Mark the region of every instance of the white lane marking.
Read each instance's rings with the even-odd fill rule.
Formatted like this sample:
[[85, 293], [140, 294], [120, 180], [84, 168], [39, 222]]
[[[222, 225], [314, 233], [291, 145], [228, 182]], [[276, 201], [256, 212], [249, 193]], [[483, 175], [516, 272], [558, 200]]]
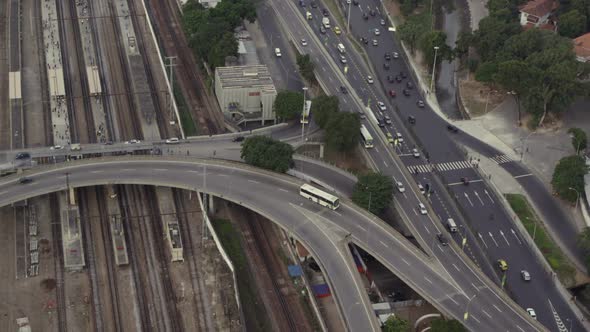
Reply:
[[446, 296], [454, 303], [457, 305], [459, 305], [459, 303], [455, 301], [452, 297], [447, 294]]
[[388, 168], [388, 165], [385, 161], [384, 159], [383, 162], [386, 168], [387, 166]]
[[187, 172], [199, 174], [199, 171], [192, 170], [188, 170]]
[[99, 170], [97, 171], [91, 171], [92, 174], [102, 173], [104, 171]]
[[7, 191], [2, 191], [1, 193], [0, 191], [0, 195], [7, 193]]
[[426, 226], [425, 224], [424, 226], [425, 230], [429, 233], [427, 234], [430, 234], [430, 232]]
[[479, 291], [478, 287], [473, 283], [471, 283], [472, 287], [477, 291]]
[[344, 97], [343, 101], [346, 105], [348, 102], [349, 101], [345, 98]]
[[487, 316], [490, 318], [492, 318], [492, 316], [484, 310], [482, 308], [482, 312]]
[[168, 169], [165, 169], [158, 168], [154, 169], [154, 171], [168, 171]]
[[470, 317], [476, 321], [478, 323], [482, 323], [478, 320], [480, 319], [478, 319], [472, 314], [470, 314]]
[[322, 65], [322, 69], [325, 73], [326, 72], [326, 68], [323, 66]]
[[495, 304], [491, 305], [499, 312], [501, 313], [502, 311], [501, 312], [500, 308], [498, 308]]
[[342, 216], [343, 215], [338, 212], [334, 211], [331, 211], [334, 213], [338, 215], [338, 216]]
[[456, 265], [454, 262], [453, 264], [452, 264], [455, 269], [459, 272], [460, 272], [460, 270]]
[[228, 176], [227, 174], [219, 173], [221, 174], [217, 174], [217, 176], [225, 177], [229, 177]]
[[251, 179], [247, 180], [249, 182], [258, 184], [260, 182], [253, 180], [249, 180]]
[[357, 227], [364, 231], [366, 231], [366, 228], [363, 227], [359, 225], [357, 225]]
[[525, 332], [524, 328], [523, 330], [519, 325], [516, 325], [516, 326], [520, 331]]
[[389, 246], [385, 243], [383, 241], [379, 241], [381, 244], [387, 248], [389, 248]]
[[289, 192], [289, 191], [282, 188], [279, 188], [279, 190], [285, 192]]
[[430, 283], [431, 284], [433, 284], [433, 282], [425, 276], [424, 275], [424, 279]]
[[332, 84], [333, 80], [331, 76], [328, 76], [329, 81], [330, 81]]
[[122, 169], [122, 171], [136, 171], [136, 169]]
[[528, 174], [524, 174], [516, 176], [514, 176], [515, 179], [525, 177], [531, 176], [533, 174], [529, 173]]
[[410, 265], [410, 263], [406, 260], [403, 258], [401, 258], [403, 262], [407, 264], [409, 267]]

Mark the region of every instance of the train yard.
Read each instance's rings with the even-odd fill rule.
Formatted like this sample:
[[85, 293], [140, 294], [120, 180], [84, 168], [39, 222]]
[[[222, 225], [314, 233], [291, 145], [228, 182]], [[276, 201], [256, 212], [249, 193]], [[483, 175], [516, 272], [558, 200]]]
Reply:
[[[36, 198], [17, 206], [0, 208], [0, 247], [5, 253], [0, 277], [7, 282], [0, 286], [0, 325], [16, 331], [16, 318], [28, 316], [33, 331], [192, 331], [239, 330], [241, 318], [235, 299], [231, 274], [204, 228], [201, 207], [194, 193], [171, 189], [140, 186], [108, 186], [77, 189]], [[147, 7], [157, 18], [157, 29], [165, 29], [166, 38], [159, 37], [168, 55], [179, 45], [177, 53], [181, 66], [196, 66], [185, 40], [173, 33], [179, 16], [168, 1], [151, 1], [147, 5], [141, 0], [9, 0], [0, 9], [3, 16], [1, 30], [7, 37], [8, 44], [2, 51], [0, 73], [7, 73], [9, 80], [1, 85], [0, 101], [7, 106], [0, 114], [0, 145], [12, 149], [47, 146], [56, 149], [81, 143], [102, 143], [174, 137], [180, 136], [179, 122], [175, 117], [159, 48], [151, 31]], [[193, 71], [178, 69], [179, 84], [191, 109], [198, 117], [199, 130], [210, 134], [223, 132], [223, 119], [213, 113], [212, 98], [190, 87], [195, 83], [202, 88], [205, 81]], [[39, 163], [56, 162], [48, 159]]]

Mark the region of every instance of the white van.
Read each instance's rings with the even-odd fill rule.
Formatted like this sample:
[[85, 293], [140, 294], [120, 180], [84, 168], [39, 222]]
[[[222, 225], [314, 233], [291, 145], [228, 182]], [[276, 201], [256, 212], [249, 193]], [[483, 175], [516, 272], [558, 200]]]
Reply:
[[337, 47], [339, 52], [341, 53], [345, 53], [345, 48], [343, 44], [341, 43], [339, 43]]
[[312, 20], [313, 18], [312, 14], [310, 14], [312, 13], [308, 11], [307, 10], [306, 15], [307, 20]]
[[280, 57], [282, 56], [280, 48], [275, 48], [275, 53], [276, 57]]
[[447, 225], [450, 232], [457, 232], [457, 226], [453, 219], [452, 218], [448, 218], [447, 221]]

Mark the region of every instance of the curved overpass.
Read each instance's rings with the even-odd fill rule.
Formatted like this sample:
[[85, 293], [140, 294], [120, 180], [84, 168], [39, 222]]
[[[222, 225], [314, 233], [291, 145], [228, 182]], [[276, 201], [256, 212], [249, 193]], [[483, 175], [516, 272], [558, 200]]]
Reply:
[[[0, 207], [28, 198], [66, 189], [66, 172], [71, 187], [79, 187], [109, 184], [130, 184], [166, 186], [209, 193], [252, 209], [281, 226], [304, 243], [318, 259], [327, 275], [342, 315], [349, 329], [355, 331], [379, 330], [375, 316], [371, 309], [365, 289], [360, 281], [346, 245], [349, 240], [366, 250], [442, 312], [463, 321], [463, 314], [468, 307], [470, 312], [486, 312], [476, 320], [470, 319], [464, 323], [470, 330], [483, 331], [530, 331], [543, 330], [542, 326], [528, 317], [523, 310], [496, 294], [496, 290], [482, 286], [477, 296], [469, 298], [458, 284], [446, 272], [444, 268], [417, 249], [408, 241], [376, 217], [357, 207], [347, 199], [341, 197], [341, 207], [336, 211], [325, 209], [306, 200], [297, 193], [302, 182], [294, 178], [258, 169], [241, 164], [221, 161], [154, 157], [125, 157], [93, 159], [46, 166], [24, 173], [35, 180], [30, 184], [19, 184], [17, 176], [3, 178], [0, 182]], [[473, 280], [476, 284], [486, 277], [481, 272], [473, 271], [479, 280]]]

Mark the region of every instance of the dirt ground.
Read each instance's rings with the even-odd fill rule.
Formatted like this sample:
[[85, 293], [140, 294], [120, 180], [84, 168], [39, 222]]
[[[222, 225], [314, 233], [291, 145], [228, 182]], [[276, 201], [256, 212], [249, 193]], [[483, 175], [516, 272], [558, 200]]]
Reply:
[[473, 74], [469, 74], [467, 78], [459, 80], [460, 92], [466, 109], [468, 109], [471, 117], [475, 117], [480, 116], [496, 108], [507, 96], [506, 91], [491, 88], [475, 80]]
[[[325, 148], [324, 153], [324, 159], [321, 161], [334, 165], [339, 168], [346, 170], [354, 174], [358, 174], [366, 172], [370, 170], [361, 155], [360, 147], [351, 152], [344, 153]], [[319, 145], [307, 145], [297, 149], [296, 153], [312, 158], [319, 159]]]

